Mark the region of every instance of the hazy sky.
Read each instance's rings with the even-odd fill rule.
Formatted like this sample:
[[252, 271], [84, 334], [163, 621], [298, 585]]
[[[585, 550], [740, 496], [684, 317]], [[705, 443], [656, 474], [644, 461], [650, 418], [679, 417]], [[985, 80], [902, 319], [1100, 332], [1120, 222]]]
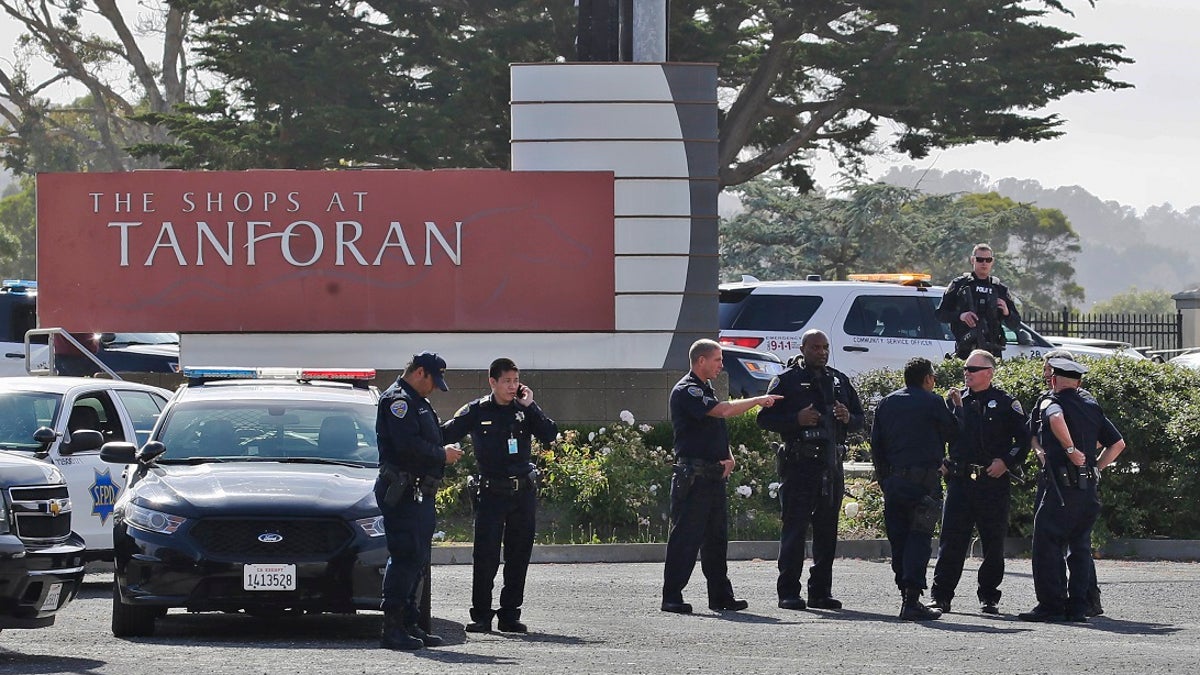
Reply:
[[[914, 165], [942, 170], [975, 169], [989, 175], [993, 181], [1008, 177], [1036, 180], [1047, 188], [1077, 184], [1103, 200], [1113, 200], [1144, 210], [1147, 206], [1169, 203], [1180, 211], [1200, 204], [1200, 72], [1200, 42], [1195, 35], [1200, 26], [1200, 0], [1098, 0], [1094, 9], [1082, 0], [1068, 0], [1064, 3], [1077, 15], [1056, 23], [1082, 36], [1085, 41], [1123, 44], [1126, 56], [1137, 62], [1120, 67], [1113, 79], [1132, 83], [1136, 88], [1075, 95], [1059, 101], [1047, 110], [1061, 114], [1067, 120], [1062, 138], [1034, 143], [981, 144], [935, 153], [919, 163], [902, 157], [873, 163], [876, 178], [891, 166]], [[829, 187], [827, 172], [817, 179], [823, 187]]]

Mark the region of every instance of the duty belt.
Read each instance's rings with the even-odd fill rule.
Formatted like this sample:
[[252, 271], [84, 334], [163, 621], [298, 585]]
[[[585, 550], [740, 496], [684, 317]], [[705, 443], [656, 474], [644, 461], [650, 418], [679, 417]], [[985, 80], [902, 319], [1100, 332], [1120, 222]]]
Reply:
[[719, 462], [715, 461], [684, 457], [678, 457], [675, 466], [685, 469], [690, 469], [696, 476], [705, 478], [716, 479], [722, 478], [724, 474], [724, 466]]
[[535, 487], [537, 474], [535, 470], [520, 476], [479, 476], [477, 480], [480, 488], [504, 494], [514, 494], [520, 490]]

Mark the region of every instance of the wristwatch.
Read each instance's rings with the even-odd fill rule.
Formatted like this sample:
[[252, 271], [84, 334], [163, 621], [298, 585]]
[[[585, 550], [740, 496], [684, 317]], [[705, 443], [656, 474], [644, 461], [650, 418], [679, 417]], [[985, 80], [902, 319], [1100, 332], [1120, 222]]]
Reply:
[[1076, 452], [1078, 452], [1074, 445], [1069, 447], [1065, 449], [1066, 454], [1072, 454]]

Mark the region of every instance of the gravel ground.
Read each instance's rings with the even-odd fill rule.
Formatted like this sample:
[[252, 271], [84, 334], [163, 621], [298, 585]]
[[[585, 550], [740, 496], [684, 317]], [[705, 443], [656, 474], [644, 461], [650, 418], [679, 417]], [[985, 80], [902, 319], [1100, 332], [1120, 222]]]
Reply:
[[1101, 561], [1097, 564], [1107, 613], [1088, 624], [1026, 624], [1014, 616], [1034, 605], [1029, 560], [1009, 560], [1000, 617], [978, 614], [971, 582], [979, 560], [970, 560], [954, 613], [939, 621], [917, 624], [896, 620], [899, 602], [887, 562], [841, 559], [835, 563], [835, 594], [846, 603], [844, 611], [784, 611], [774, 605], [774, 561], [731, 562], [730, 574], [738, 594], [751, 602], [745, 612], [719, 614], [708, 611], [699, 566], [685, 596], [698, 610], [688, 617], [658, 611], [662, 564], [544, 564], [531, 566], [524, 619], [532, 630], [528, 635], [494, 634], [466, 636], [462, 629], [469, 601], [470, 566], [460, 565], [434, 567], [434, 629], [448, 639], [447, 646], [410, 653], [381, 651], [376, 647], [381, 614], [263, 619], [241, 615], [172, 613], [160, 621], [155, 638], [115, 640], [109, 631], [111, 575], [91, 574], [80, 598], [64, 611], [51, 629], [0, 632], [0, 673], [111, 673], [115, 675], [178, 673], [680, 673], [827, 673], [1119, 673], [1200, 673], [1200, 563]]

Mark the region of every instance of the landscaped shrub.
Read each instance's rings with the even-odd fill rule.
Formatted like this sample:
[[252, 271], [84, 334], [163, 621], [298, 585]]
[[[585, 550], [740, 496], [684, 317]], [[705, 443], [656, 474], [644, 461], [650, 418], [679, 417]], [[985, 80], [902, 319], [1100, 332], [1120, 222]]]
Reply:
[[[1103, 510], [1096, 536], [1200, 538], [1200, 512], [1195, 507], [1200, 489], [1200, 374], [1170, 365], [1121, 358], [1085, 362], [1092, 368], [1083, 381], [1127, 439], [1128, 449], [1101, 479]], [[543, 448], [535, 442], [534, 459], [542, 474], [539, 542], [666, 541], [672, 456], [670, 423], [643, 424], [625, 412], [623, 418], [603, 427], [565, 428], [554, 442]], [[737, 466], [729, 482], [730, 539], [776, 539], [779, 534], [778, 478], [772, 446], [779, 436], [758, 429], [755, 410], [727, 421]], [[877, 484], [865, 479], [848, 479], [840, 530], [843, 537], [882, 538], [882, 498]], [[470, 538], [470, 504], [465, 493], [466, 477], [477, 469], [468, 439], [463, 460], [447, 469], [446, 482], [439, 496], [439, 514], [451, 539]], [[1044, 389], [1041, 361], [1022, 359], [1004, 362], [996, 373], [996, 384], [1021, 401], [1026, 412]], [[1014, 484], [1009, 536], [1029, 536], [1032, 531], [1035, 484], [1039, 467], [1031, 452], [1024, 468], [1022, 481]], [[902, 385], [899, 371], [872, 371], [855, 379], [870, 424], [874, 407], [883, 396]], [[961, 360], [948, 360], [936, 365], [938, 394], [962, 383]], [[869, 462], [869, 433], [864, 430], [850, 437], [851, 457]]]

